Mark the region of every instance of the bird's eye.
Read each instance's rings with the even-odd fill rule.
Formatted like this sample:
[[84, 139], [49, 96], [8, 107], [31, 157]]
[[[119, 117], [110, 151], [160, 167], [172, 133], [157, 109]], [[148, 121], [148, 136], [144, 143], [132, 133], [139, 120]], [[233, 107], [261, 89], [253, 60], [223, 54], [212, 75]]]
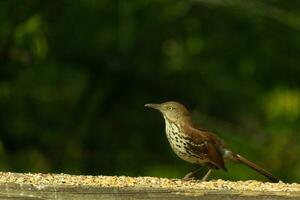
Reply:
[[173, 107], [170, 106], [166, 109], [170, 110], [173, 110]]

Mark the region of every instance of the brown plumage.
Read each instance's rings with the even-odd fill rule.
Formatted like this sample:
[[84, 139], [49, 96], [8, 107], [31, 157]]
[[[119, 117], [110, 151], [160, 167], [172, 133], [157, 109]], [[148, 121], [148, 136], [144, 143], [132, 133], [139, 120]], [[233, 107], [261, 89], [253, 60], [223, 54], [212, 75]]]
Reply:
[[[200, 165], [206, 165], [214, 169], [222, 169], [227, 172], [224, 161], [227, 160], [235, 162], [244, 164], [254, 170], [263, 175], [273, 182], [277, 182], [280, 180], [275, 177], [270, 173], [259, 166], [248, 160], [240, 155], [235, 153], [229, 149], [223, 141], [217, 136], [213, 133], [196, 128], [192, 122], [190, 114], [188, 110], [181, 103], [170, 101], [172, 102], [168, 102], [160, 104], [147, 104], [144, 106], [159, 110], [163, 115], [166, 125], [166, 134], [171, 147], [176, 154], [182, 159], [188, 162]], [[192, 173], [188, 174], [191, 175]]]

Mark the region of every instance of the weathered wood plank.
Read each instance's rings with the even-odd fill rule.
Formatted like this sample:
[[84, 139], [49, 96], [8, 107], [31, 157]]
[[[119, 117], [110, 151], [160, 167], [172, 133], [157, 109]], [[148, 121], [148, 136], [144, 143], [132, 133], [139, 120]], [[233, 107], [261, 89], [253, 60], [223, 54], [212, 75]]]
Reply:
[[75, 199], [89, 200], [94, 199], [119, 199], [123, 200], [132, 199], [170, 199], [174, 200], [201, 199], [209, 200], [222, 199], [233, 199], [238, 200], [245, 199], [249, 200], [266, 199], [282, 200], [283, 199], [300, 199], [300, 184], [268, 183], [263, 183], [255, 181], [237, 182], [224, 181], [220, 180], [207, 182], [174, 180], [149, 177], [139, 177], [135, 178], [129, 177], [88, 176], [75, 176], [59, 174], [29, 174], [7, 173], [0, 173], [0, 199], [18, 199], [23, 200], [60, 199], [64, 200]]

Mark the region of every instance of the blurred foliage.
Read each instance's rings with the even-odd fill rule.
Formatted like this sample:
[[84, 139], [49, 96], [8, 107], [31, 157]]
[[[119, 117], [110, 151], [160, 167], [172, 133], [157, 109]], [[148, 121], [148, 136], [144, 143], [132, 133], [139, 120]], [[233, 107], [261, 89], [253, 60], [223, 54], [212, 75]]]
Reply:
[[[289, 182], [300, 181], [299, 141], [300, 121], [300, 58], [300, 1], [267, 0], [262, 2], [258, 1], [189, 0], [185, 1], [157, 0], [131, 1], [87, 0], [72, 1], [68, 0], [43, 2], [35, 0], [23, 1], [0, 1], [0, 142], [0, 170], [23, 172], [60, 172], [76, 174], [131, 175], [136, 176], [140, 175], [170, 177], [181, 177], [194, 167], [177, 158], [168, 145], [164, 132], [163, 118], [158, 113], [144, 108], [143, 104], [175, 100], [182, 102], [192, 111], [196, 122], [204, 128], [214, 131], [224, 139], [232, 149], [265, 167], [283, 180]], [[219, 171], [214, 173], [212, 178], [223, 178], [235, 180], [252, 178], [262, 180], [261, 176], [243, 166], [228, 163], [229, 173]]]

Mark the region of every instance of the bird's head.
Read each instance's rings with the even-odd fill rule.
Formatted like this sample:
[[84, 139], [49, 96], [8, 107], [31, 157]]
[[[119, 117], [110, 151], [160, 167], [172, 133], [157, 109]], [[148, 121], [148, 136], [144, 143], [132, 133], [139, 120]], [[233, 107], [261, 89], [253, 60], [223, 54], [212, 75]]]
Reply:
[[145, 104], [145, 107], [149, 107], [160, 111], [163, 115], [165, 119], [174, 122], [178, 122], [178, 121], [186, 119], [190, 117], [190, 113], [189, 112], [184, 105], [181, 104], [177, 102], [172, 101], [168, 101], [170, 102], [167, 102], [159, 104]]

